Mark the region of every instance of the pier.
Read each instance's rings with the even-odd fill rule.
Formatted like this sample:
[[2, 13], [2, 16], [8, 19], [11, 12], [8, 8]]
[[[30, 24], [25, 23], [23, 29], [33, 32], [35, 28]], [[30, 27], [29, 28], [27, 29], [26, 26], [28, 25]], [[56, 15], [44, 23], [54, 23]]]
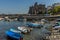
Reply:
[[16, 18], [19, 19], [24, 18], [22, 19], [26, 19], [29, 20], [27, 19], [31, 20], [29, 19], [34, 20], [36, 19], [37, 20], [44, 19], [42, 18], [47, 19], [56, 19], [60, 18], [60, 15], [51, 15], [47, 16], [43, 15], [34, 15], [22, 14], [18, 14], [20, 15], [12, 14], [14, 15], [10, 14], [12, 15], [0, 15], [0, 18], [5, 18], [6, 17], [14, 19]]

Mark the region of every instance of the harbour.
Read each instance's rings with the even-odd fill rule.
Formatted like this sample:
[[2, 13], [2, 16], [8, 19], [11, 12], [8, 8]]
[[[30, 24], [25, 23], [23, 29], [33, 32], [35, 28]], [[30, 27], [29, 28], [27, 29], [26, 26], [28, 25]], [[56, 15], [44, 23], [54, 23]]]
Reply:
[[[0, 39], [3, 40], [7, 40], [6, 37], [5, 31], [9, 30], [11, 28], [17, 28], [19, 26], [23, 26], [23, 24], [24, 22], [12, 21], [11, 22], [5, 21], [0, 21], [1, 26], [0, 24], [0, 31], [1, 29], [0, 34]], [[38, 40], [36, 39], [40, 40], [40, 36], [44, 34], [41, 33], [42, 29], [36, 28], [34, 28], [32, 32], [31, 30], [31, 33], [25, 34], [23, 40]]]
[[[6, 38], [5, 35], [6, 37], [5, 31], [10, 29], [11, 28], [17, 28], [18, 26], [22, 26], [23, 24], [23, 22], [14, 21], [12, 22], [4, 21], [0, 21], [1, 26], [0, 24], [0, 31], [1, 29], [0, 34], [0, 39], [2, 40], [6, 40]], [[25, 39], [27, 38], [23, 39], [26, 40], [24, 39], [28, 40], [29, 38]], [[27, 36], [29, 37], [28, 34]], [[39, 28], [39, 30], [40, 30], [40, 29]], [[32, 36], [32, 35], [31, 34], [31, 36]], [[31, 40], [31, 37], [30, 39]]]

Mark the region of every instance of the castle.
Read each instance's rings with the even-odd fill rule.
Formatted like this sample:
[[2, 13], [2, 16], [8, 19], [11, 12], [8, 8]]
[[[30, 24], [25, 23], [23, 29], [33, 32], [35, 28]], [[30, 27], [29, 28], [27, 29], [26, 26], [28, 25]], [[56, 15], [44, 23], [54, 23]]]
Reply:
[[46, 8], [44, 4], [37, 4], [37, 1], [34, 5], [29, 7], [29, 12], [28, 13], [32, 15], [36, 15], [45, 14], [46, 12]]

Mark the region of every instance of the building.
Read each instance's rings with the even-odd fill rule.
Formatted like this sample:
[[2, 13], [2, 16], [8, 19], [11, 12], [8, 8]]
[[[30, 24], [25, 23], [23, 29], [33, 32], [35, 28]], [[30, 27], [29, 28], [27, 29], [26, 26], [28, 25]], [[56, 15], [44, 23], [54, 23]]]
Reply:
[[48, 10], [52, 9], [52, 6], [48, 6], [47, 9]]
[[55, 3], [54, 2], [53, 7], [58, 6], [60, 6], [60, 3]]
[[29, 7], [29, 12], [28, 13], [32, 15], [36, 15], [43, 14], [46, 12], [46, 9], [44, 4], [37, 4], [37, 1], [34, 5]]
[[53, 10], [53, 7], [51, 6], [47, 6], [47, 13], [51, 15]]

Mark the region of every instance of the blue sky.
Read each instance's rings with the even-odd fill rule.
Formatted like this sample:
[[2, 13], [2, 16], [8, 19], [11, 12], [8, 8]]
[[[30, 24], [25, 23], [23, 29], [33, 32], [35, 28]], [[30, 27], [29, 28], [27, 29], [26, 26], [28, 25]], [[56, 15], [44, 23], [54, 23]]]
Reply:
[[0, 15], [1, 13], [8, 14], [17, 14], [15, 13], [20, 14], [24, 14], [28, 13], [29, 7], [31, 6], [36, 2], [38, 2], [38, 4], [45, 4], [47, 6], [52, 5], [54, 3], [60, 3], [60, 0], [0, 0]]

